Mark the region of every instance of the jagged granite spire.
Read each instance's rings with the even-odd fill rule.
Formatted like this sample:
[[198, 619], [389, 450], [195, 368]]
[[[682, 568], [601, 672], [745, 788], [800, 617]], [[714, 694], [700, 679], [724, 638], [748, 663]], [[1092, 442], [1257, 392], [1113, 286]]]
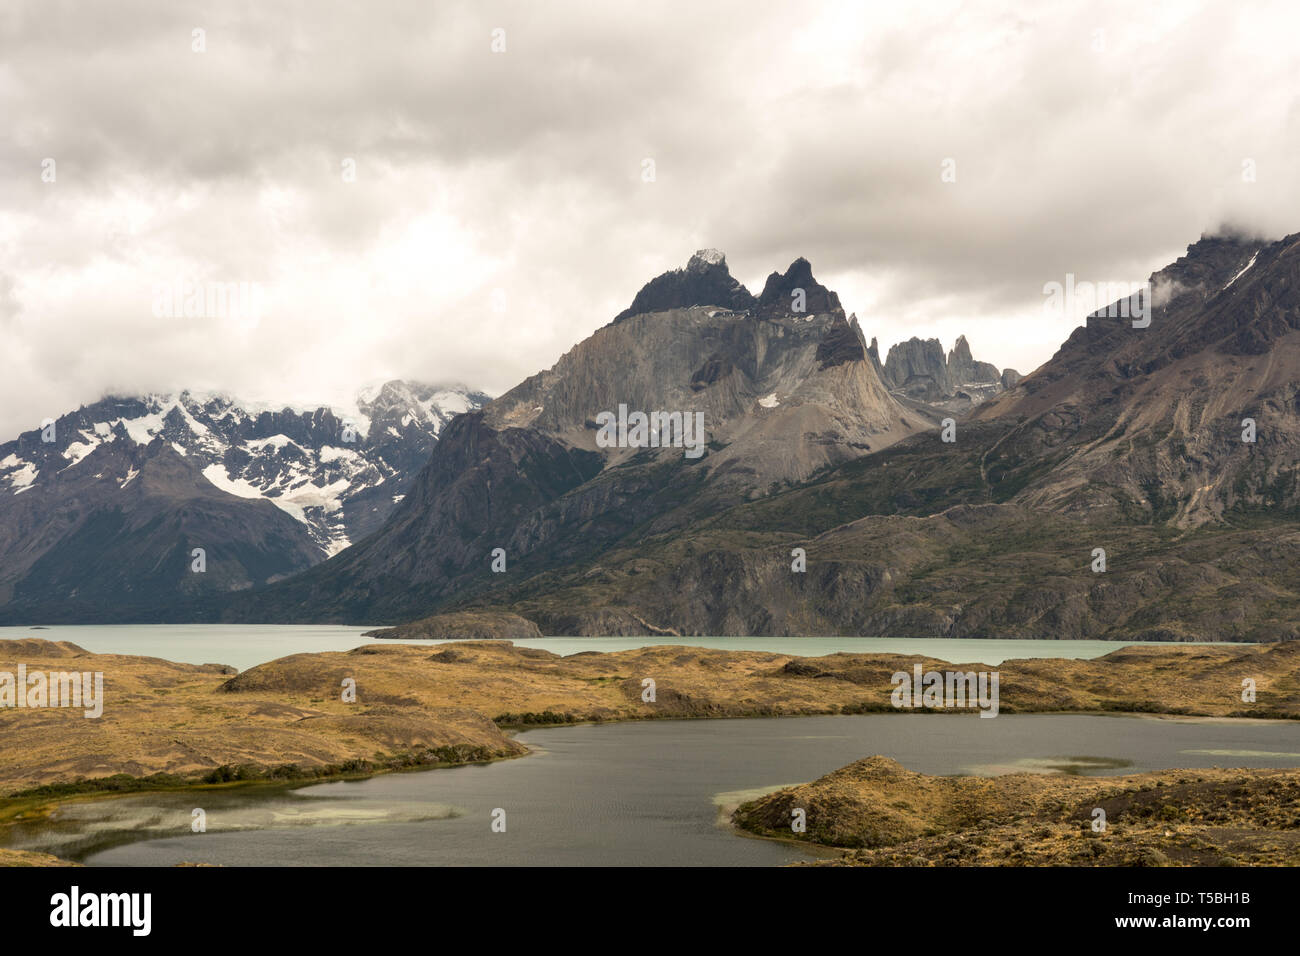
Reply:
[[866, 350], [867, 358], [871, 363], [882, 383], [887, 383], [884, 368], [880, 358], [879, 349], [877, 338], [873, 336]]
[[670, 270], [651, 280], [637, 293], [631, 305], [614, 318], [615, 323], [634, 315], [698, 306], [715, 306], [739, 311], [751, 308], [755, 301], [747, 289], [731, 276], [723, 253], [715, 249], [704, 249], [696, 252], [690, 259], [684, 269]]
[[973, 357], [969, 344], [965, 336], [960, 335], [947, 357], [947, 369], [949, 380], [954, 387], [974, 383], [1001, 383], [1001, 374], [997, 367], [987, 362], [976, 361]]
[[952, 394], [953, 390], [941, 344], [937, 338], [923, 339], [913, 337], [890, 347], [884, 364], [885, 378], [890, 386], [905, 389], [929, 402]]
[[[768, 277], [758, 303], [758, 315], [768, 317], [783, 316], [793, 314], [811, 316], [816, 314], [837, 313], [843, 317], [843, 311], [837, 294], [823, 286], [813, 277], [810, 263], [801, 256], [793, 262], [784, 274], [773, 272]], [[795, 291], [803, 290], [803, 309], [801, 313], [794, 313]]]

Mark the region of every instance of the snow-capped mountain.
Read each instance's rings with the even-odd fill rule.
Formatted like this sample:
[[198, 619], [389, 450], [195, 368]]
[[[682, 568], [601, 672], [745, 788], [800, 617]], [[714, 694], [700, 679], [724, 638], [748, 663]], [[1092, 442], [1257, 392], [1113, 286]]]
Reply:
[[[0, 446], [0, 497], [26, 494], [79, 466], [103, 445], [121, 441], [147, 446], [158, 438], [187, 460], [217, 489], [242, 498], [266, 499], [300, 523], [325, 558], [378, 527], [405, 493], [409, 481], [423, 467], [444, 425], [457, 414], [479, 408], [491, 397], [462, 386], [440, 386], [398, 380], [361, 392], [353, 408], [277, 408], [238, 401], [227, 396], [184, 391], [179, 394], [105, 398], [37, 427]], [[129, 471], [117, 480], [124, 489], [134, 476]]]

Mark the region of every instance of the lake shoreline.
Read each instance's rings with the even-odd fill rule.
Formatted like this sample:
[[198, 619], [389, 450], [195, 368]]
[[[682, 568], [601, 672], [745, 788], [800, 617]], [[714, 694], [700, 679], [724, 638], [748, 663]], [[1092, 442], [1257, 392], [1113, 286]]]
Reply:
[[[50, 816], [65, 805], [162, 793], [199, 793], [217, 791], [237, 791], [267, 795], [336, 782], [358, 782], [394, 774], [415, 774], [473, 766], [483, 766], [533, 756], [538, 752], [524, 742], [522, 752], [500, 755], [482, 760], [396, 768], [379, 766], [369, 771], [290, 781], [253, 780], [209, 783], [197, 776], [182, 785], [150, 787], [119, 791], [104, 790], [58, 796], [15, 795], [0, 797], [0, 833], [18, 824], [27, 825]], [[717, 804], [720, 824], [736, 836], [785, 843], [824, 860], [842, 860], [851, 854], [846, 848], [810, 842], [794, 836], [745, 828], [735, 818], [746, 800], [728, 804]], [[1252, 718], [1232, 718], [1130, 713], [1061, 711], [1019, 715], [1036, 717], [1080, 716], [1135, 719], [1143, 722], [1259, 726], [1280, 724], [1286, 721]], [[656, 723], [814, 718], [832, 716], [864, 717], [885, 715], [845, 715], [826, 712], [789, 715], [758, 715], [638, 717], [607, 721], [579, 721], [545, 727], [552, 730], [597, 726], [605, 724]], [[0, 846], [0, 866], [27, 865], [85, 865], [53, 854], [10, 849]], [[1007, 772], [989, 775], [973, 774], [965, 775], [989, 779], [1013, 775]], [[1040, 771], [1041, 776], [1070, 776], [1064, 771]], [[947, 712], [946, 717], [976, 719], [975, 715]], [[1193, 771], [1186, 769], [1173, 769], [1161, 772], [1168, 775]], [[901, 719], [916, 714], [900, 710], [893, 715]], [[776, 786], [766, 789], [769, 795], [787, 788]], [[48, 856], [48, 862], [22, 862], [30, 857], [32, 861]], [[535, 725], [521, 730], [530, 731], [544, 729]], [[1123, 779], [1123, 775], [1092, 779]], [[795, 787], [813, 786], [817, 780]]]
[[[87, 741], [80, 715], [55, 710], [0, 713], [0, 729], [13, 746], [0, 771], [10, 795], [0, 799], [0, 821], [72, 800], [227, 785], [295, 787], [337, 779], [362, 780], [392, 772], [492, 762], [529, 753], [513, 731], [588, 724], [781, 716], [821, 716], [898, 713], [890, 702], [890, 672], [906, 664], [937, 668], [957, 666], [917, 655], [841, 654], [812, 658], [758, 651], [726, 651], [670, 645], [567, 657], [495, 641], [406, 646], [377, 644], [338, 652], [292, 655], [232, 676], [229, 668], [178, 664], [161, 659], [87, 653], [75, 645], [32, 639], [0, 643], [0, 655], [33, 661], [46, 670], [104, 669], [113, 677], [114, 707], [102, 718], [142, 740], [133, 753], [101, 754]], [[1014, 660], [1004, 667], [1002, 714], [1137, 716], [1184, 723], [1271, 724], [1300, 717], [1300, 708], [1238, 714], [1213, 698], [1224, 682], [1204, 684], [1207, 665], [1218, 659], [1260, 675], [1261, 696], [1268, 701], [1273, 676], [1286, 679], [1300, 646], [1200, 646], [1178, 649], [1127, 648], [1095, 661], [1043, 658]], [[341, 677], [359, 687], [359, 703], [330, 701]], [[976, 716], [972, 710], [917, 710], [912, 713]], [[102, 767], [98, 783], [76, 767]], [[655, 674], [649, 701], [641, 674]], [[212, 781], [213, 765], [236, 775]], [[50, 780], [50, 765], [69, 768]], [[175, 744], [188, 742], [179, 762]]]
[[[829, 852], [825, 858], [794, 865], [901, 866], [1289, 866], [1300, 865], [1300, 835], [1295, 826], [1295, 812], [1300, 809], [1300, 769], [1185, 768], [1111, 776], [1077, 776], [1066, 774], [1006, 774], [993, 777], [941, 777], [909, 771], [896, 761], [876, 756], [861, 759], [808, 783], [774, 790], [738, 806], [729, 820], [738, 833]], [[790, 820], [797, 818], [805, 828], [794, 833]]]
[[[70, 641], [93, 652], [158, 657], [180, 663], [200, 664], [217, 661], [242, 671], [295, 653], [347, 652], [361, 646], [389, 643], [425, 646], [464, 640], [509, 640], [517, 646], [541, 649], [564, 656], [595, 651], [599, 653], [626, 651], [650, 646], [696, 647], [729, 651], [749, 651], [819, 657], [837, 653], [916, 654], [937, 659], [978, 661], [994, 667], [1006, 660], [1027, 658], [1094, 659], [1126, 647], [1207, 647], [1260, 646], [1242, 642], [1190, 642], [967, 638], [901, 638], [885, 636], [819, 636], [775, 637], [753, 636], [633, 637], [521, 636], [504, 633], [426, 631], [414, 632], [362, 626], [327, 625], [114, 625], [57, 625], [41, 627], [0, 626], [0, 641], [36, 637], [56, 641]], [[387, 636], [370, 637], [381, 631]]]

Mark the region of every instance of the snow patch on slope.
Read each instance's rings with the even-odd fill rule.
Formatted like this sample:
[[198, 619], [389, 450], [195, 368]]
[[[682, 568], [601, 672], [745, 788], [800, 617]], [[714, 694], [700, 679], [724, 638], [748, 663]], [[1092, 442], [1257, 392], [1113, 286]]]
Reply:
[[1257, 251], [1245, 266], [1228, 281], [1223, 288], [1224, 291], [1229, 287], [1242, 275], [1254, 265], [1258, 255]]
[[[69, 463], [62, 471], [74, 466], [92, 452], [102, 442], [92, 438], [86, 442], [74, 442], [69, 444], [62, 453], [64, 458], [68, 459]], [[79, 433], [86, 437], [85, 431]]]
[[15, 495], [30, 488], [40, 472], [35, 465], [22, 459], [12, 453], [0, 462], [0, 472], [11, 472], [7, 477]]
[[213, 463], [202, 470], [204, 477], [218, 489], [241, 498], [258, 499], [265, 498], [300, 522], [307, 524], [305, 514], [301, 508], [279, 496], [271, 496], [264, 493], [261, 489], [244, 479], [230, 477], [223, 465]]
[[291, 439], [282, 434], [278, 434], [260, 439], [254, 439], [245, 443], [245, 447], [250, 450], [263, 451], [269, 447], [277, 451], [289, 445], [297, 445]]

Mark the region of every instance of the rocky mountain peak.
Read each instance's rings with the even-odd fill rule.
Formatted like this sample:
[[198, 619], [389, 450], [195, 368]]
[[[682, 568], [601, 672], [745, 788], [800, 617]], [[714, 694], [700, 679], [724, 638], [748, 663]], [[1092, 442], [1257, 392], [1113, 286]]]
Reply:
[[888, 387], [888, 383], [885, 376], [884, 367], [880, 357], [879, 348], [877, 338], [873, 336], [866, 350], [866, 356], [881, 382]]
[[615, 317], [614, 322], [619, 323], [630, 316], [698, 306], [716, 306], [741, 312], [754, 306], [754, 298], [744, 286], [731, 276], [723, 253], [715, 249], [701, 249], [691, 256], [685, 268], [668, 271], [654, 278], [639, 290], [630, 306]]
[[959, 335], [953, 347], [948, 356], [949, 365], [955, 360], [965, 363], [973, 362], [973, 358], [969, 344], [964, 335]]
[[[1151, 276], [1153, 309], [1145, 326], [1135, 325], [1130, 316], [1094, 313], [1072, 333], [1055, 355], [1013, 391], [978, 410], [975, 419], [1026, 418], [1065, 408], [1069, 414], [1041, 419], [1041, 445], [1070, 451], [1054, 468], [1054, 476], [1022, 499], [1032, 505], [1088, 514], [1098, 520], [1145, 512], [1153, 520], [1184, 528], [1219, 523], [1234, 511], [1252, 514], [1296, 508], [1297, 488], [1289, 469], [1297, 458], [1296, 356], [1300, 335], [1300, 235], [1274, 242], [1239, 236], [1208, 235], [1189, 245], [1186, 254]], [[1242, 437], [1246, 418], [1261, 436], [1257, 444]]]
[[1207, 234], [1188, 246], [1185, 255], [1152, 275], [1150, 280], [1156, 307], [1165, 307], [1175, 300], [1190, 295], [1195, 302], [1203, 302], [1231, 284], [1254, 263], [1260, 251], [1271, 245], [1271, 241], [1232, 234]]
[[414, 422], [426, 426], [436, 435], [452, 417], [481, 406], [490, 400], [490, 396], [458, 384], [435, 384], [391, 379], [377, 388], [364, 389], [357, 399], [358, 410], [370, 421], [371, 425], [396, 426], [399, 431]]
[[903, 390], [907, 395], [926, 401], [937, 401], [952, 394], [953, 390], [948, 376], [947, 365], [941, 343], [935, 338], [923, 340], [915, 336], [890, 347], [884, 365], [886, 384], [892, 388]]
[[690, 272], [704, 272], [712, 267], [721, 266], [726, 269], [725, 255], [719, 250], [712, 248], [708, 248], [696, 251], [688, 262], [686, 269]]
[[996, 366], [990, 363], [977, 361], [973, 357], [970, 346], [965, 336], [960, 335], [947, 357], [948, 377], [954, 387], [969, 385], [1001, 385], [1002, 374]]
[[[774, 272], [769, 275], [758, 301], [759, 316], [770, 317], [784, 316], [793, 314], [807, 316], [830, 313], [844, 316], [838, 295], [821, 284], [814, 278], [809, 260], [799, 256], [788, 268], [784, 274]], [[803, 308], [801, 312], [795, 312], [793, 307], [800, 289], [803, 294]]]

